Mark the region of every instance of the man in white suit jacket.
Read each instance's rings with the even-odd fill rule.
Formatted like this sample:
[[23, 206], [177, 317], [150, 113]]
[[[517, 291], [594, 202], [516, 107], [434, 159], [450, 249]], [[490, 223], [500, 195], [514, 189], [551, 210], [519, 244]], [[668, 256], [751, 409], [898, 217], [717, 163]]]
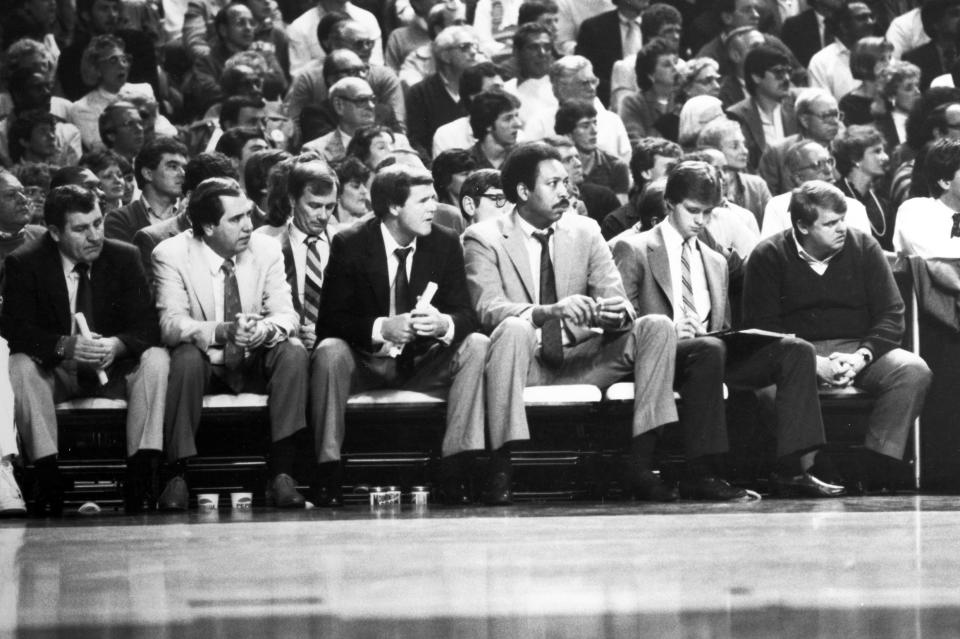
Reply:
[[267, 501], [281, 507], [303, 507], [305, 500], [297, 491], [290, 474], [298, 444], [294, 437], [306, 427], [307, 353], [300, 340], [287, 338], [296, 335], [300, 324], [286, 279], [281, 247], [275, 239], [254, 234], [250, 215], [254, 204], [244, 196], [238, 184], [231, 179], [211, 178], [201, 183], [191, 197], [187, 212], [192, 228], [159, 244], [153, 252], [155, 286], [163, 342], [173, 350], [164, 424], [167, 460], [175, 464], [175, 474], [161, 496], [160, 507], [180, 511], [187, 506], [186, 461], [197, 454], [195, 435], [199, 425], [203, 395], [210, 390], [240, 392], [266, 392], [268, 396], [272, 438], [271, 455], [272, 479], [267, 488]]

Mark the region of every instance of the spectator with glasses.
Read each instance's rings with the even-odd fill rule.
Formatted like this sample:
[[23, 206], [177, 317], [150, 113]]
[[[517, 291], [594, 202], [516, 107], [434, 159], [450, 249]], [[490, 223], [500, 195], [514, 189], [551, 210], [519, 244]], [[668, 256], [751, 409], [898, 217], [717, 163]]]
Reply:
[[493, 169], [478, 169], [469, 173], [461, 186], [459, 196], [460, 211], [465, 221], [466, 226], [499, 217], [506, 212], [506, 197], [501, 187], [500, 171]]
[[105, 147], [114, 151], [123, 157], [132, 164], [143, 146], [145, 138], [142, 119], [137, 108], [130, 102], [118, 101], [109, 105], [99, 117], [98, 125], [99, 133]]
[[915, 197], [906, 200], [897, 210], [893, 247], [899, 252], [924, 258], [960, 258], [960, 178], [956, 177], [960, 169], [960, 140], [945, 138], [933, 142], [926, 154], [924, 164], [931, 197]]
[[325, 16], [336, 13], [348, 15], [351, 21], [356, 21], [365, 28], [366, 34], [363, 39], [369, 42], [370, 55], [374, 64], [383, 65], [384, 60], [380, 27], [376, 17], [368, 11], [347, 0], [317, 0], [315, 7], [306, 11], [290, 23], [287, 29], [287, 35], [289, 40], [290, 72], [295, 76], [308, 66], [314, 63], [321, 65], [327, 53], [321, 46], [321, 39], [317, 37], [318, 27]]

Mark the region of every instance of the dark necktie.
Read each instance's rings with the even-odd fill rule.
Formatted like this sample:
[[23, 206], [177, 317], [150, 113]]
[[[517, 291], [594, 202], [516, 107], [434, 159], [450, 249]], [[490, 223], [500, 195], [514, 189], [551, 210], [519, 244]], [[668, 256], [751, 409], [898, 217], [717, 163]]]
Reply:
[[307, 252], [304, 285], [304, 323], [312, 326], [316, 325], [319, 314], [319, 307], [323, 275], [321, 259], [318, 248], [319, 236], [309, 236], [306, 241]]
[[960, 237], [960, 213], [955, 213], [952, 217], [953, 221], [953, 225], [951, 231], [951, 238], [956, 237]]
[[[541, 244], [540, 267], [540, 305], [546, 305], [558, 302], [555, 275], [549, 251], [549, 241], [554, 229], [551, 228], [544, 232], [534, 232], [533, 237]], [[562, 331], [562, 325], [560, 320], [556, 318], [550, 318], [541, 326], [541, 357], [549, 366], [557, 367], [563, 364]]]
[[78, 283], [75, 303], [75, 309], [77, 313], [83, 313], [91, 332], [95, 332], [95, 324], [93, 314], [93, 305], [91, 285], [89, 274], [90, 265], [82, 262], [75, 265], [74, 270], [78, 276]]
[[410, 302], [409, 287], [409, 282], [407, 274], [406, 261], [409, 254], [412, 250], [411, 246], [406, 248], [398, 248], [393, 251], [396, 256], [398, 261], [398, 267], [394, 282], [394, 292], [395, 312], [397, 315], [408, 313], [412, 307]]
[[[242, 308], [233, 260], [227, 258], [220, 267], [224, 274], [224, 322], [231, 322], [237, 320], [237, 315], [242, 312]], [[227, 370], [226, 380], [229, 386], [235, 393], [239, 393], [243, 385], [241, 367], [244, 355], [244, 349], [232, 342], [226, 342], [224, 349], [224, 364]]]

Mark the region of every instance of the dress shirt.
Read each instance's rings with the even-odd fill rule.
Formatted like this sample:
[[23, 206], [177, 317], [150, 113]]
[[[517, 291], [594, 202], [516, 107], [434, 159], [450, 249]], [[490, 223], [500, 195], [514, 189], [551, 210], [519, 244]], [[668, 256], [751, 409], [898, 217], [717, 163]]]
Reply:
[[892, 20], [886, 32], [886, 38], [893, 46], [893, 57], [898, 60], [903, 54], [930, 42], [930, 36], [926, 34], [922, 22], [919, 7], [910, 10]]
[[758, 242], [760, 237], [759, 229], [756, 218], [752, 212], [734, 203], [725, 200], [721, 206], [715, 207], [707, 218], [705, 226], [717, 243], [724, 249], [736, 251], [741, 258], [746, 259]]
[[826, 271], [831, 260], [840, 253], [842, 247], [822, 260], [815, 257], [808, 253], [802, 246], [795, 231], [792, 231], [794, 241], [797, 247], [799, 257], [816, 273], [822, 276]]
[[690, 264], [691, 274], [691, 284], [694, 296], [694, 302], [701, 331], [707, 332], [709, 328], [709, 320], [711, 309], [711, 302], [699, 241], [695, 236], [685, 240], [667, 219], [660, 223], [670, 269], [673, 300], [673, 321], [679, 321], [685, 317], [683, 305], [681, 254], [685, 243], [690, 243], [692, 259]]
[[554, 94], [549, 75], [539, 78], [529, 78], [520, 82], [518, 78], [511, 79], [504, 84], [504, 91], [512, 94], [520, 100], [521, 104], [518, 113], [524, 126], [536, 118], [541, 113], [549, 109], [555, 113], [559, 106], [558, 101]]
[[938, 199], [922, 197], [907, 199], [897, 211], [893, 244], [896, 251], [911, 255], [917, 255], [924, 259], [941, 258], [960, 258], [960, 237], [951, 237], [954, 211]]
[[558, 17], [556, 45], [558, 52], [562, 55], [570, 55], [574, 53], [578, 32], [581, 24], [587, 19], [616, 8], [611, 0], [557, 0], [559, 12]]
[[818, 51], [811, 59], [808, 68], [810, 86], [823, 88], [832, 94], [838, 101], [844, 96], [859, 86], [862, 82], [853, 78], [850, 66], [850, 50], [841, 42], [837, 40]]
[[[326, 11], [318, 6], [306, 11], [292, 22], [287, 28], [286, 32], [289, 42], [290, 74], [294, 76], [313, 60], [322, 62], [326, 56], [317, 39], [316, 33], [319, 23]], [[370, 59], [371, 64], [384, 65], [381, 30], [376, 17], [370, 12], [355, 5], [351, 2], [347, 2], [344, 7], [344, 12], [354, 20], [363, 24], [375, 42], [374, 48]]]
[[434, 158], [443, 151], [451, 149], [470, 149], [476, 142], [471, 129], [468, 116], [464, 116], [441, 126], [434, 133], [432, 145], [432, 154]]
[[[74, 269], [78, 263], [60, 252], [61, 262], [64, 274], [68, 295], [70, 315], [70, 336], [76, 334], [76, 326], [73, 318], [76, 312], [76, 303], [79, 281], [79, 275]], [[88, 270], [88, 277], [92, 278], [91, 274]], [[89, 324], [92, 318], [86, 318]]]
[[[306, 243], [309, 236], [299, 229], [291, 220], [288, 229], [288, 235], [290, 242], [291, 250], [294, 260], [297, 288], [299, 300], [302, 308], [304, 301], [305, 274], [306, 268], [308, 247]], [[322, 273], [329, 261], [330, 247], [329, 240], [326, 233], [317, 236], [316, 245], [319, 253]]]
[[[75, 102], [71, 104], [69, 111], [69, 120], [79, 129], [84, 149], [93, 150], [104, 148], [99, 131], [99, 118], [109, 105], [118, 99], [119, 93], [115, 94], [106, 91], [101, 88], [96, 88]], [[155, 100], [152, 87], [146, 83], [132, 84], [127, 82], [120, 91], [141, 94]]]
[[783, 123], [781, 106], [777, 104], [769, 115], [764, 109], [760, 108], [757, 109], [763, 130], [764, 136], [765, 149], [783, 141], [784, 135]]
[[820, 12], [814, 11], [814, 15], [817, 23], [818, 32], [821, 43], [825, 46], [832, 43], [825, 42], [826, 33], [825, 32], [826, 27], [825, 18]]
[[618, 12], [621, 40], [624, 59], [635, 58], [636, 54], [643, 46], [642, 37], [640, 28], [641, 24], [641, 18], [639, 16], [632, 20], [627, 18], [621, 13]]
[[[221, 269], [225, 259], [215, 252], [207, 243], [203, 242], [202, 254], [207, 264], [207, 269], [211, 279], [215, 315], [214, 320], [219, 323], [225, 323], [224, 308], [225, 274]], [[207, 352], [211, 365], [224, 365], [224, 345], [216, 342], [209, 347]], [[228, 320], [233, 322], [235, 317]], [[234, 262], [236, 267], [236, 258]]]
[[[399, 268], [399, 260], [394, 251], [400, 248], [411, 248], [406, 258], [405, 264], [408, 282], [411, 277], [413, 261], [417, 250], [417, 242], [416, 238], [406, 247], [399, 245], [385, 225], [381, 224], [380, 228], [383, 239], [387, 265], [387, 276], [390, 283], [389, 304], [389, 316], [377, 318], [373, 324], [371, 338], [374, 346], [380, 348], [372, 354], [383, 357], [397, 357], [402, 349], [384, 339], [382, 331], [383, 322], [390, 317], [396, 316], [395, 291], [395, 281]], [[448, 328], [446, 334], [439, 339], [448, 345], [453, 341], [455, 329], [452, 317], [447, 314], [440, 314], [447, 320]], [[420, 295], [422, 291], [410, 291], [415, 297]]]
[[[898, 142], [902, 142], [906, 140], [906, 124], [908, 116], [907, 114], [897, 109], [892, 112], [892, 118], [898, 137]], [[894, 141], [888, 141], [891, 143]]]
[[[792, 228], [792, 224], [788, 206], [793, 193], [789, 191], [770, 198], [765, 208], [760, 235], [761, 239]], [[846, 197], [847, 211], [845, 222], [848, 227], [855, 228], [867, 234], [872, 236], [872, 228], [864, 205], [855, 199]]]
[[176, 215], [178, 211], [179, 199], [175, 201], [165, 209], [159, 213], [154, 210], [146, 198], [141, 194], [139, 198], [146, 212], [151, 224], [162, 222]]

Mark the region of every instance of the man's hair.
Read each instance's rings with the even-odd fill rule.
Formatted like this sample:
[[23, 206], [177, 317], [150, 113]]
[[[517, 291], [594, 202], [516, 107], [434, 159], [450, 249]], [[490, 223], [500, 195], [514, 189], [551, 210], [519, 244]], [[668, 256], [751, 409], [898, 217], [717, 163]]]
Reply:
[[326, 44], [334, 30], [338, 25], [344, 22], [348, 22], [352, 20], [350, 16], [344, 13], [338, 12], [332, 12], [324, 15], [320, 20], [317, 26], [316, 33], [316, 37], [318, 42], [325, 53], [331, 53]]
[[560, 81], [567, 79], [578, 73], [585, 68], [593, 68], [591, 61], [584, 56], [576, 55], [566, 55], [554, 61], [550, 68], [549, 77], [555, 93], [555, 88]]
[[[220, 77], [219, 84], [223, 95], [226, 96], [224, 103], [229, 99], [243, 95], [240, 90], [244, 88], [242, 83], [245, 82], [247, 76], [246, 69], [252, 70], [257, 75], [257, 71], [255, 68], [245, 64], [239, 64], [224, 69]], [[222, 105], [220, 119], [222, 128], [222, 120], [223, 107]], [[241, 52], [244, 53], [258, 53], [256, 52]]]
[[469, 108], [473, 96], [481, 92], [483, 87], [484, 79], [498, 76], [503, 77], [503, 70], [492, 62], [484, 61], [473, 65], [464, 71], [461, 76], [459, 82], [459, 94], [460, 98], [459, 103], [468, 112]]
[[441, 152], [434, 159], [431, 169], [435, 188], [441, 200], [445, 200], [444, 194], [451, 182], [454, 174], [473, 171], [477, 168], [477, 164], [470, 152], [464, 149], [449, 149]]
[[520, 102], [515, 96], [500, 89], [496, 88], [478, 94], [472, 99], [469, 109], [469, 122], [473, 135], [478, 141], [482, 141], [488, 133], [488, 129], [493, 126], [499, 116], [512, 110], [520, 109]]
[[788, 175], [792, 176], [801, 168], [801, 164], [804, 160], [805, 156], [805, 150], [814, 145], [823, 148], [827, 148], [818, 142], [808, 139], [801, 139], [796, 143], [791, 145], [784, 156], [784, 166], [787, 170]]
[[813, 112], [813, 104], [820, 100], [833, 100], [832, 94], [822, 88], [816, 87], [809, 87], [801, 90], [794, 101], [795, 113], [798, 116], [809, 114]]
[[341, 49], [333, 49], [324, 59], [322, 69], [322, 75], [326, 86], [331, 87], [336, 81], [331, 82], [332, 76], [342, 73], [341, 67], [341, 63], [347, 55], [359, 58], [356, 53], [349, 49]]
[[479, 205], [481, 197], [485, 192], [491, 188], [501, 188], [501, 175], [499, 170], [493, 169], [476, 169], [469, 174], [462, 185], [459, 193], [458, 204], [462, 213], [463, 213], [462, 199], [469, 196], [475, 205]]
[[263, 198], [268, 192], [269, 174], [277, 164], [291, 157], [291, 153], [278, 149], [265, 149], [256, 152], [251, 155], [244, 167], [244, 188], [248, 197], [259, 205]]
[[189, 154], [185, 145], [173, 137], [158, 137], [146, 143], [136, 157], [134, 163], [134, 172], [137, 185], [142, 191], [147, 182], [141, 173], [144, 168], [155, 170], [159, 167], [164, 154], [184, 156], [185, 161]]
[[214, 32], [219, 39], [221, 27], [226, 28], [229, 22], [229, 12], [233, 9], [240, 7], [243, 7], [249, 9], [245, 3], [234, 0], [229, 3], [218, 11], [213, 21], [214, 27]]
[[187, 207], [187, 213], [195, 238], [203, 238], [203, 225], [218, 225], [224, 213], [223, 204], [219, 196], [243, 197], [243, 193], [238, 182], [232, 179], [224, 178], [209, 178], [200, 183], [192, 192]]
[[98, 67], [99, 58], [104, 54], [116, 49], [125, 50], [125, 43], [119, 38], [113, 35], [97, 35], [92, 38], [83, 51], [80, 63], [81, 80], [85, 86], [92, 88], [98, 86], [100, 79], [100, 73]]
[[17, 40], [8, 46], [0, 59], [0, 82], [9, 82], [9, 74], [19, 69], [30, 69], [31, 73], [37, 71], [33, 66], [26, 66], [26, 62], [36, 57], [41, 57], [48, 63], [51, 68], [55, 68], [56, 64], [52, 56], [43, 43], [33, 39], [24, 37]]
[[574, 130], [581, 119], [588, 118], [593, 118], [597, 116], [597, 111], [593, 103], [581, 100], [569, 100], [561, 104], [556, 113], [554, 131], [559, 135], [570, 135]]
[[266, 141], [262, 133], [259, 129], [252, 127], [234, 127], [225, 131], [216, 145], [215, 150], [240, 161], [243, 148], [250, 140], [259, 139]]
[[308, 188], [313, 195], [326, 195], [332, 193], [338, 196], [340, 186], [336, 174], [326, 161], [319, 159], [313, 159], [309, 161], [296, 163], [290, 171], [288, 179], [288, 195], [296, 200], [301, 197]]
[[34, 186], [39, 187], [46, 193], [50, 189], [51, 177], [51, 165], [45, 163], [31, 162], [22, 162], [13, 170], [13, 174], [18, 178], [24, 187], [30, 187]]
[[945, 191], [938, 183], [942, 180], [951, 181], [960, 167], [960, 140], [945, 138], [932, 142], [926, 153], [925, 160], [926, 175], [932, 197], [939, 197]]
[[659, 137], [644, 137], [637, 141], [630, 160], [629, 167], [634, 183], [638, 189], [642, 189], [647, 180], [641, 174], [653, 168], [656, 156], [680, 159], [683, 154], [683, 149], [676, 143]]
[[845, 196], [837, 187], [821, 180], [812, 180], [793, 189], [789, 205], [789, 209], [792, 226], [795, 230], [799, 230], [799, 223], [803, 222], [807, 226], [814, 224], [818, 218], [820, 209], [826, 209], [839, 213], [846, 213], [847, 207]]
[[515, 205], [519, 200], [517, 190], [520, 183], [524, 184], [529, 189], [533, 189], [538, 176], [540, 162], [547, 160], [561, 161], [561, 156], [555, 148], [543, 142], [528, 142], [517, 145], [510, 150], [501, 166], [501, 180], [506, 199]]
[[262, 99], [245, 96], [231, 96], [223, 101], [219, 118], [219, 122], [221, 129], [225, 131], [232, 127], [237, 126], [240, 111], [245, 108], [264, 109], [265, 103]]
[[382, 125], [369, 125], [356, 130], [346, 150], [346, 155], [356, 157], [365, 163], [369, 158], [371, 153], [370, 151], [373, 140], [380, 135], [385, 134], [395, 141], [395, 135], [391, 129]]
[[10, 125], [8, 133], [10, 159], [15, 163], [20, 161], [26, 150], [21, 143], [21, 139], [29, 139], [36, 127], [44, 124], [48, 125], [53, 129], [57, 123], [54, 116], [48, 112], [37, 110], [32, 110], [18, 114]]
[[547, 35], [553, 43], [553, 37], [550, 31], [546, 26], [534, 21], [530, 21], [519, 26], [516, 31], [513, 38], [513, 48], [514, 54], [517, 54], [538, 35]]
[[519, 6], [517, 23], [519, 33], [519, 28], [526, 24], [536, 22], [544, 14], [559, 14], [559, 7], [554, 0], [526, 0]]
[[647, 42], [658, 36], [660, 30], [666, 25], [671, 24], [682, 25], [682, 15], [675, 7], [662, 3], [654, 3], [641, 12], [641, 21], [640, 26], [642, 41]]
[[924, 0], [920, 8], [920, 16], [922, 27], [925, 33], [932, 38], [936, 36], [938, 24], [942, 22], [946, 12], [949, 7], [956, 4], [956, 0]]
[[372, 172], [370, 168], [359, 159], [352, 156], [348, 156], [338, 163], [335, 168], [339, 183], [342, 185], [352, 182], [366, 183]]
[[81, 176], [85, 170], [90, 170], [86, 167], [77, 165], [71, 165], [57, 169], [52, 173], [50, 187], [52, 189], [66, 185], [75, 185], [79, 186], [81, 182]]
[[456, 40], [458, 36], [470, 36], [476, 41], [478, 37], [472, 26], [468, 25], [453, 25], [442, 29], [433, 39], [431, 47], [433, 54], [435, 60], [439, 63], [439, 54], [451, 48]]
[[133, 168], [129, 161], [115, 152], [109, 149], [99, 149], [84, 154], [80, 159], [78, 163], [79, 167], [88, 168], [95, 173], [98, 174], [112, 166], [117, 166], [125, 176], [133, 172]]
[[44, 222], [49, 227], [54, 227], [63, 230], [68, 213], [90, 213], [97, 205], [97, 198], [94, 192], [77, 185], [67, 184], [52, 189], [47, 195], [44, 207]]
[[661, 56], [675, 54], [677, 53], [675, 48], [668, 40], [658, 37], [654, 37], [641, 48], [636, 55], [634, 68], [638, 85], [641, 90], [650, 90], [653, 86], [653, 82], [650, 77], [654, 72]]
[[564, 135], [551, 135], [543, 138], [541, 141], [556, 149], [570, 147], [577, 148], [571, 137]]
[[203, 181], [210, 178], [225, 178], [235, 180], [239, 179], [237, 168], [224, 153], [214, 151], [201, 153], [190, 159], [186, 165], [183, 186], [184, 193], [188, 193], [194, 190]]
[[876, 67], [886, 53], [892, 53], [894, 49], [892, 44], [883, 37], [869, 36], [860, 39], [855, 43], [850, 53], [850, 61], [849, 65], [854, 79], [872, 81], [876, 79]]
[[637, 202], [637, 212], [640, 219], [641, 230], [648, 230], [664, 219], [667, 215], [664, 195], [666, 184], [666, 177], [661, 177], [646, 184], [643, 188]]
[[854, 17], [851, 9], [851, 5], [857, 3], [861, 3], [871, 7], [871, 3], [867, 0], [843, 0], [837, 8], [827, 17], [825, 21], [834, 31], [838, 33], [842, 31], [844, 34], [848, 34]]
[[688, 199], [707, 204], [716, 205], [721, 202], [723, 185], [722, 178], [718, 169], [707, 162], [682, 160], [672, 167], [667, 174], [667, 178], [664, 196], [665, 201], [674, 204], [679, 204]]
[[744, 62], [744, 80], [748, 94], [754, 95], [757, 83], [753, 78], [754, 75], [762, 77], [770, 69], [779, 66], [789, 66], [789, 60], [783, 52], [774, 46], [765, 43], [757, 46], [747, 53]]
[[104, 145], [109, 148], [113, 148], [114, 142], [112, 138], [115, 134], [118, 128], [115, 118], [115, 114], [129, 110], [133, 110], [139, 114], [139, 111], [133, 103], [126, 101], [115, 101], [106, 107], [99, 117], [98, 122], [98, 128], [101, 139]]
[[403, 206], [409, 197], [412, 186], [433, 185], [433, 177], [427, 170], [418, 170], [405, 165], [397, 164], [385, 168], [377, 172], [374, 176], [370, 191], [370, 195], [374, 214], [381, 220], [385, 219], [389, 213], [390, 206]]
[[884, 143], [884, 138], [874, 125], [851, 125], [841, 132], [832, 144], [837, 171], [842, 176], [846, 177], [852, 169], [863, 157], [867, 148]]
[[741, 130], [740, 125], [736, 122], [727, 118], [718, 118], [706, 124], [697, 137], [696, 144], [699, 149], [706, 148], [721, 149], [723, 141], [728, 135]]
[[933, 130], [946, 120], [943, 107], [938, 118], [933, 115], [937, 108], [942, 106], [960, 102], [960, 88], [946, 87], [931, 87], [921, 93], [914, 103], [908, 115], [905, 128], [906, 132], [906, 144], [917, 153], [929, 142], [933, 139]]

